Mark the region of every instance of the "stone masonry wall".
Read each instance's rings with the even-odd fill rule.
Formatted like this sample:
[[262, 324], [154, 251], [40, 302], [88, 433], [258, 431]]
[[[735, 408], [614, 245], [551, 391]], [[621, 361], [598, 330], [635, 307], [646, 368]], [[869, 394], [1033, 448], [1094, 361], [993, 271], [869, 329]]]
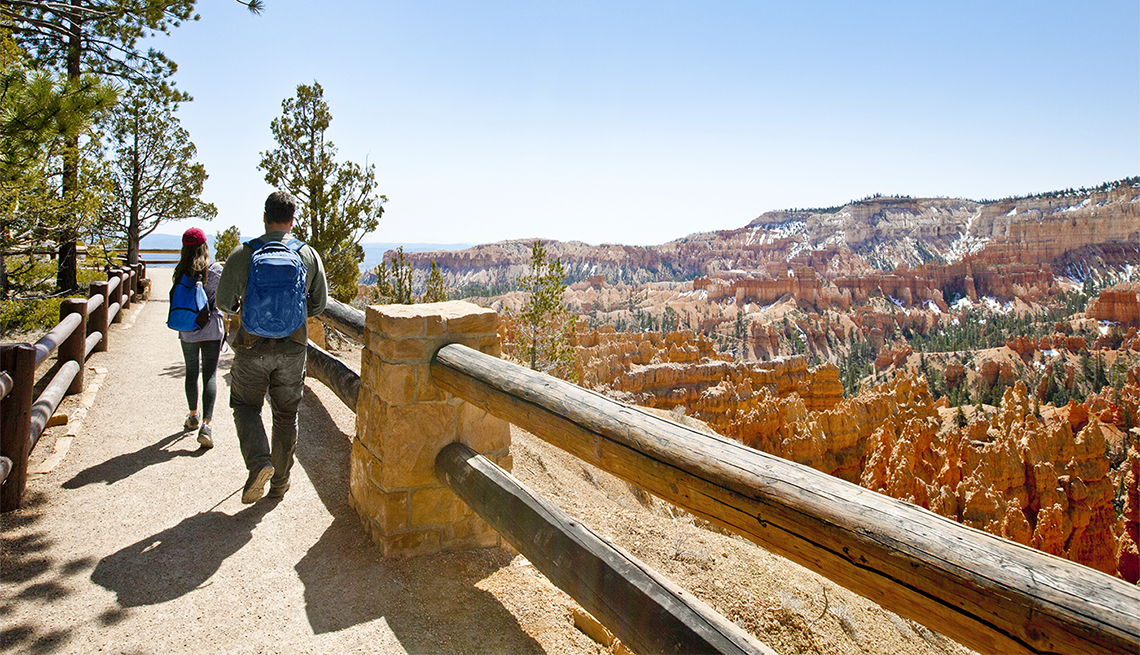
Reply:
[[446, 444], [460, 441], [506, 470], [511, 470], [509, 424], [433, 385], [429, 362], [439, 347], [455, 342], [499, 357], [498, 316], [494, 311], [459, 301], [428, 304], [371, 306], [367, 310], [356, 432], [351, 454], [350, 501], [374, 542], [380, 546], [385, 556], [407, 556], [441, 551], [500, 545], [499, 536], [434, 476], [434, 458]]

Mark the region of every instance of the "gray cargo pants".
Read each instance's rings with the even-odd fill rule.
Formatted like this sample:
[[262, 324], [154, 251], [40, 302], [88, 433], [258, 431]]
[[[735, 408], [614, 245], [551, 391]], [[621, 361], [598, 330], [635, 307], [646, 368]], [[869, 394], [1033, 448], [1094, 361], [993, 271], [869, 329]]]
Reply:
[[[292, 341], [266, 341], [252, 348], [236, 348], [231, 370], [230, 401], [242, 454], [248, 471], [270, 462], [276, 470], [271, 482], [272, 486], [280, 486], [288, 482], [296, 447], [298, 426], [297, 419], [298, 408], [303, 394], [307, 350], [306, 346]], [[269, 443], [261, 415], [262, 404], [267, 394], [272, 415], [272, 449]]]

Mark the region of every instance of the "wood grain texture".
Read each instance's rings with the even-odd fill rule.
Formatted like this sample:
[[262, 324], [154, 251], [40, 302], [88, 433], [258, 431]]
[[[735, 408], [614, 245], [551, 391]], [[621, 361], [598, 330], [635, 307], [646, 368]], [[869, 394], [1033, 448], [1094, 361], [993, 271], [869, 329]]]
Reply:
[[915, 620], [978, 651], [992, 653], [1140, 653], [1140, 589], [1103, 573], [967, 527], [928, 511], [723, 438], [702, 434], [593, 392], [455, 344], [441, 348], [432, 364], [432, 378], [440, 387], [621, 478], [695, 514], [729, 528], [767, 548], [813, 570], [899, 614]]
[[361, 381], [359, 375], [338, 359], [309, 340], [307, 348], [306, 375], [317, 379], [334, 392], [353, 412], [357, 412], [357, 402]]
[[327, 302], [325, 311], [316, 317], [321, 322], [358, 341], [363, 342], [365, 329], [365, 316], [363, 312], [329, 297]]
[[13, 378], [13, 388], [0, 402], [0, 454], [10, 460], [11, 468], [0, 488], [0, 511], [6, 512], [19, 508], [26, 485], [29, 444], [30, 421], [36, 365], [36, 349], [29, 344], [0, 345], [0, 367]]

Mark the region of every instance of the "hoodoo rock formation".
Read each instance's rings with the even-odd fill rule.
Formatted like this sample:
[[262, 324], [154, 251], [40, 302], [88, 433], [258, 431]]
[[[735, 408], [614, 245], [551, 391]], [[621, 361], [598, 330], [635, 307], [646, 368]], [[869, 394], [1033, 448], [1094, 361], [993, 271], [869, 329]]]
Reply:
[[1140, 327], [1140, 284], [1131, 282], [1118, 285], [1103, 291], [1090, 304], [1086, 312], [1088, 318], [1116, 323], [1133, 328]]
[[[696, 347], [672, 362], [665, 358], [667, 337], [645, 335], [623, 342], [622, 336], [604, 332], [591, 334], [591, 371], [604, 371], [603, 378], [594, 378], [595, 386], [645, 406], [666, 409], [680, 408], [719, 432], [745, 444], [912, 503], [975, 527], [1135, 582], [1137, 570], [1136, 543], [1136, 479], [1140, 453], [1130, 448], [1128, 477], [1115, 480], [1107, 457], [1108, 431], [1119, 442], [1119, 428], [1100, 419], [1119, 415], [1120, 410], [1107, 411], [1104, 398], [1090, 399], [1093, 409], [1074, 402], [1050, 421], [1039, 417], [1024, 382], [1009, 387], [992, 419], [976, 418], [963, 428], [947, 428], [924, 379], [905, 373], [845, 401], [835, 366], [808, 367], [804, 357], [789, 357], [767, 362], [731, 362], [704, 358], [695, 361]], [[1127, 487], [1128, 520], [1117, 520], [1115, 487]], [[600, 364], [608, 356], [639, 359], [650, 363], [608, 367]], [[1140, 399], [1140, 386], [1125, 393]], [[643, 344], [655, 344], [655, 355]]]

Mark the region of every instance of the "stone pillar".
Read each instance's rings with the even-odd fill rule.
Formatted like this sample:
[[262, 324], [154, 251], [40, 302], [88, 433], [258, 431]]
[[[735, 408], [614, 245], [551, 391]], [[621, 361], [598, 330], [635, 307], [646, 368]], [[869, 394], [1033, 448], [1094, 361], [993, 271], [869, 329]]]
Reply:
[[351, 455], [350, 500], [374, 542], [380, 546], [385, 556], [403, 556], [499, 545], [500, 537], [434, 476], [434, 459], [445, 445], [458, 440], [508, 471], [511, 467], [509, 424], [436, 387], [431, 381], [430, 362], [437, 349], [449, 343], [459, 343], [499, 357], [498, 317], [495, 312], [463, 301], [426, 304], [370, 306], [367, 310], [356, 432]]

